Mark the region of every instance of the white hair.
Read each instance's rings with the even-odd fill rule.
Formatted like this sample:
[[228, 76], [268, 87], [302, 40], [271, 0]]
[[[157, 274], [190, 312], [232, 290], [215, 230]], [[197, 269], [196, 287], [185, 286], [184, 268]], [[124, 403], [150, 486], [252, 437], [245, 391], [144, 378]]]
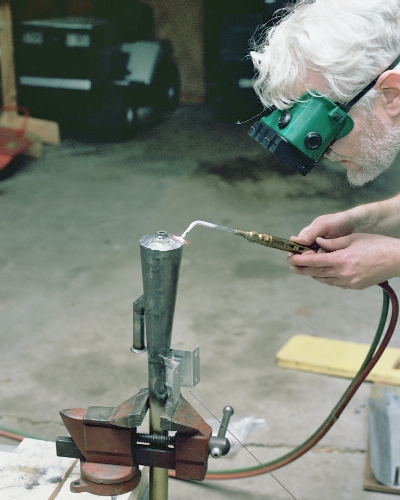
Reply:
[[[296, 91], [301, 86], [305, 87], [309, 69], [323, 76], [332, 92], [328, 97], [342, 103], [348, 102], [393, 62], [400, 53], [400, 0], [299, 0], [294, 5], [283, 12], [284, 16], [276, 25], [264, 30], [261, 42], [257, 44], [251, 54], [257, 74], [254, 83], [254, 88], [264, 105], [284, 109], [290, 106], [299, 96]], [[361, 101], [370, 102], [377, 93], [371, 90]]]

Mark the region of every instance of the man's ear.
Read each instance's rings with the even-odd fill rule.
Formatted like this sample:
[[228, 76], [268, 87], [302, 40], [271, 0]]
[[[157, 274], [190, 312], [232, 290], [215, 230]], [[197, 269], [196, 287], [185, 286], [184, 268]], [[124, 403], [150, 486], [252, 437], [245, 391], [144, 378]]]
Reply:
[[382, 92], [383, 100], [383, 104], [389, 116], [393, 118], [400, 116], [400, 73], [394, 70], [388, 70], [383, 73], [379, 78], [374, 88]]

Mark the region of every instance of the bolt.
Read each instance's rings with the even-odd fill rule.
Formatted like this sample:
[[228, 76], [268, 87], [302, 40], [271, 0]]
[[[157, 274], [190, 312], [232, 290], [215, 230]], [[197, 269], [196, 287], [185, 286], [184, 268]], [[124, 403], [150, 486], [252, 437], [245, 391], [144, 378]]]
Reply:
[[164, 230], [159, 230], [157, 233], [157, 238], [160, 239], [166, 239], [168, 236], [167, 232]]
[[174, 446], [175, 442], [175, 438], [174, 436], [170, 436], [155, 434], [144, 434], [138, 433], [137, 436], [137, 442], [152, 445], [168, 447], [169, 446]]

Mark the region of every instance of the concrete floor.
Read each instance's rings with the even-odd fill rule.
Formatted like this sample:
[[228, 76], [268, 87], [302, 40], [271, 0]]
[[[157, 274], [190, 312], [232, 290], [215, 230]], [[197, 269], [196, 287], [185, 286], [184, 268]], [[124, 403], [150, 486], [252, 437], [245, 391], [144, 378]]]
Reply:
[[[285, 237], [295, 234], [318, 214], [341, 210], [356, 204], [385, 198], [399, 192], [400, 182], [395, 166], [369, 187], [356, 190], [347, 187], [342, 169], [332, 166], [318, 167], [305, 178], [279, 168], [261, 147], [247, 136], [248, 125], [241, 126], [218, 123], [207, 106], [182, 106], [159, 125], [140, 132], [136, 138], [124, 143], [96, 144], [65, 137], [60, 147], [48, 146], [42, 159], [35, 161], [19, 158], [0, 174], [0, 261], [1, 267], [0, 320], [0, 425], [50, 439], [65, 433], [57, 411], [63, 408], [95, 405], [116, 406], [147, 385], [147, 357], [131, 354], [131, 302], [142, 294], [138, 238], [161, 230], [180, 235], [193, 220], [199, 219], [246, 230], [253, 229]], [[238, 418], [266, 419], [264, 428], [243, 438], [251, 453], [261, 462], [277, 457], [304, 441], [325, 419], [347, 386], [348, 380], [279, 368], [275, 361], [276, 352], [295, 334], [302, 333], [366, 343], [371, 341], [379, 319], [382, 292], [376, 287], [360, 292], [331, 288], [290, 272], [283, 252], [252, 245], [227, 233], [199, 227], [189, 233], [183, 255], [172, 343], [172, 349], [201, 349], [202, 382], [192, 391], [203, 404], [220, 417], [224, 406], [232, 405]], [[292, 496], [270, 474], [248, 479], [195, 484], [170, 480], [170, 500], [195, 498], [223, 499], [372, 500], [388, 499], [388, 494], [365, 492], [362, 487], [368, 435], [367, 420], [370, 384], [364, 384], [332, 430], [316, 448], [292, 464], [273, 473]], [[208, 464], [212, 470], [258, 465], [254, 458], [243, 448], [229, 456]], [[185, 388], [185, 397], [207, 421], [211, 416]], [[393, 279], [392, 286], [399, 291], [399, 282]], [[396, 335], [391, 346], [400, 346]], [[1, 438], [0, 443], [11, 444], [9, 440]]]

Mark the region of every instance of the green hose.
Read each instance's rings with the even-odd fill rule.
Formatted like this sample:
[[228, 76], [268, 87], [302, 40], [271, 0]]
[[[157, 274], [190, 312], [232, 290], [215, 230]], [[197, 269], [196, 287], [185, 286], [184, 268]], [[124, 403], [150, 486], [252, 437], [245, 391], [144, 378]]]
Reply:
[[234, 475], [238, 473], [243, 473], [265, 469], [274, 469], [275, 465], [281, 462], [287, 462], [301, 450], [308, 447], [313, 440], [325, 427], [331, 423], [332, 419], [337, 420], [335, 416], [336, 411], [341, 405], [352, 389], [357, 382], [358, 378], [373, 356], [380, 342], [387, 319], [389, 307], [389, 294], [383, 289], [383, 301], [381, 314], [379, 324], [372, 343], [365, 359], [361, 367], [340, 399], [328, 417], [316, 431], [305, 441], [291, 451], [274, 460], [252, 467], [214, 471], [213, 470], [207, 471], [207, 476], [220, 475]]

